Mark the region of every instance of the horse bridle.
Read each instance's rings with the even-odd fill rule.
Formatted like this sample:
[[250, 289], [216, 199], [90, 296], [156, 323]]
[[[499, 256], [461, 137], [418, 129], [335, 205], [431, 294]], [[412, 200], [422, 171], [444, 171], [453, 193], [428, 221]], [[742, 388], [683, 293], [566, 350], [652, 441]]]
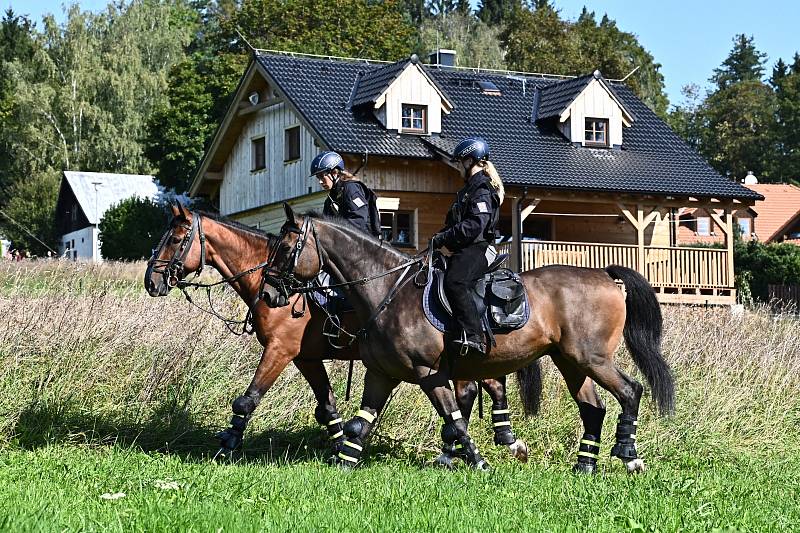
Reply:
[[[158, 247], [154, 250], [148, 263], [151, 267], [151, 271], [162, 275], [168, 287], [175, 287], [182, 283], [185, 261], [191, 250], [195, 235], [199, 235], [200, 247], [200, 266], [195, 272], [195, 278], [199, 276], [205, 267], [206, 259], [206, 239], [201, 220], [201, 216], [193, 213], [191, 225], [187, 224], [184, 216], [184, 222], [174, 227], [162, 237]], [[187, 230], [178, 248], [169, 260], [157, 258], [168, 241], [173, 237], [174, 233], [179, 227]]]

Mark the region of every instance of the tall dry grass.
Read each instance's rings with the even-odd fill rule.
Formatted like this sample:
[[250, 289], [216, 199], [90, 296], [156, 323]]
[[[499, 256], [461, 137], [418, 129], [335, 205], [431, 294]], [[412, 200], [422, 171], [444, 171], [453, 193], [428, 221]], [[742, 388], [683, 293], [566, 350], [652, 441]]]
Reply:
[[[215, 451], [212, 433], [228, 424], [231, 402], [247, 386], [260, 356], [260, 347], [253, 337], [231, 335], [219, 321], [189, 306], [178, 293], [165, 298], [149, 298], [141, 287], [144, 263], [90, 265], [66, 262], [0, 264], [0, 442], [13, 446], [34, 447], [56, 442], [99, 444], [118, 442], [151, 450], [171, 450], [202, 455]], [[765, 309], [751, 310], [738, 317], [721, 308], [665, 307], [664, 355], [675, 371], [678, 389], [676, 416], [658, 419], [646, 394], [640, 420], [640, 452], [666, 462], [710, 462], [775, 453], [800, 454], [794, 429], [800, 421], [800, 328], [797, 319], [771, 316]], [[255, 455], [264, 453], [306, 455], [322, 449], [323, 435], [313, 420], [313, 396], [297, 370], [290, 366], [264, 399], [250, 427], [246, 450]], [[552, 363], [545, 361], [542, 412], [538, 418], [523, 420], [515, 386], [510, 386], [515, 431], [529, 442], [534, 460], [563, 462], [573, 455], [581, 432], [576, 409]], [[427, 459], [439, 443], [439, 421], [425, 397], [413, 385], [400, 386], [378, 427], [372, 455], [387, 454]], [[344, 402], [346, 363], [328, 363], [343, 414], [352, 415], [358, 407], [362, 372], [358, 364], [353, 400]], [[488, 421], [474, 420], [472, 434], [483, 449], [492, 447]], [[226, 313], [242, 313], [243, 308], [229, 291], [216, 295]], [[611, 442], [618, 404], [604, 392], [609, 409], [605, 442]], [[642, 380], [622, 347], [617, 355], [622, 367]], [[488, 452], [493, 460], [500, 452]]]

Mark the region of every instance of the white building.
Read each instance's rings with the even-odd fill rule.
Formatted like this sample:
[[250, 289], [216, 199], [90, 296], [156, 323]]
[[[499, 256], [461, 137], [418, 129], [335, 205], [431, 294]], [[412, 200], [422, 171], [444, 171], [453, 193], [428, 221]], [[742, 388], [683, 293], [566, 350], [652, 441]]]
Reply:
[[135, 197], [154, 199], [159, 191], [153, 176], [121, 174], [64, 171], [56, 208], [56, 227], [60, 236], [59, 249], [60, 255], [74, 259], [101, 261], [98, 225], [104, 214], [110, 207], [128, 198]]

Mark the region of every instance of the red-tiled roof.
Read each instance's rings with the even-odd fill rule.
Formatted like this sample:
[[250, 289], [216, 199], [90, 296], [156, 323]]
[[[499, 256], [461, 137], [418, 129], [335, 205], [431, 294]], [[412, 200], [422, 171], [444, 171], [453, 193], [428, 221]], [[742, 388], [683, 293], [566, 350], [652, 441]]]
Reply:
[[762, 242], [770, 242], [781, 237], [783, 231], [794, 221], [800, 219], [800, 187], [786, 184], [757, 184], [747, 186], [752, 190], [761, 194], [766, 198], [762, 201], [757, 201], [752, 208], [757, 214], [754, 225], [755, 232]]

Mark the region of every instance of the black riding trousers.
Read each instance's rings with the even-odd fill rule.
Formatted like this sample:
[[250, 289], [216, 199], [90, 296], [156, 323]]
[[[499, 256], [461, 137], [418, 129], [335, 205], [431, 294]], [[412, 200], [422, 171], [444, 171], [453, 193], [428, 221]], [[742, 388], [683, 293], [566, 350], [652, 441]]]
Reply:
[[482, 342], [484, 338], [481, 325], [472, 295], [477, 281], [486, 273], [488, 266], [486, 255], [488, 244], [486, 241], [472, 244], [464, 248], [450, 257], [444, 280], [444, 289], [452, 309], [454, 318], [465, 332], [468, 338]]

